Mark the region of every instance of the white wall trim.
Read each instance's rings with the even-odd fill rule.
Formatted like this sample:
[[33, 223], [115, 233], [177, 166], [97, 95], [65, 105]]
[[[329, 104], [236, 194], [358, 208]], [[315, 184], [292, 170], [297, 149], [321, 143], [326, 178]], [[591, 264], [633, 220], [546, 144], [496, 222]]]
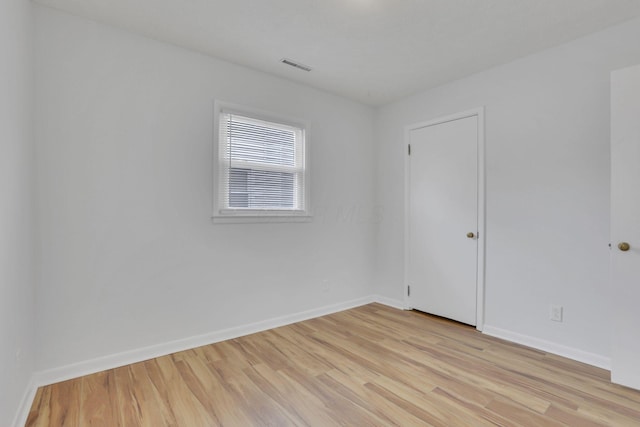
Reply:
[[25, 425], [38, 387], [44, 386], [90, 374], [158, 357], [193, 348], [243, 336], [334, 313], [376, 302], [396, 308], [401, 308], [401, 302], [388, 298], [376, 295], [371, 295], [365, 297], [279, 317], [195, 336], [105, 356], [34, 373], [25, 391], [12, 425], [16, 427], [21, 427]]
[[44, 386], [66, 380], [158, 357], [193, 348], [243, 336], [334, 313], [376, 302], [388, 306], [399, 309], [404, 309], [402, 301], [378, 295], [371, 295], [365, 297], [279, 317], [178, 340], [105, 356], [39, 372], [34, 373], [25, 391], [12, 425], [16, 427], [21, 427], [25, 425], [38, 387]]
[[410, 247], [409, 243], [410, 199], [410, 157], [406, 151], [409, 144], [411, 131], [422, 128], [470, 117], [477, 117], [477, 146], [478, 150], [477, 157], [478, 164], [477, 175], [477, 226], [478, 238], [476, 287], [476, 329], [482, 332], [484, 327], [485, 291], [485, 267], [486, 229], [485, 162], [485, 129], [484, 106], [452, 114], [435, 119], [406, 126], [404, 130], [404, 144], [402, 148], [405, 152], [404, 161], [404, 247], [404, 307], [411, 308], [407, 290], [409, 285], [409, 253]]
[[374, 302], [394, 308], [401, 310], [406, 310], [406, 307], [403, 301], [391, 298], [378, 295], [375, 295], [371, 298], [373, 298]]
[[38, 387], [35, 376], [33, 374], [26, 388], [15, 416], [13, 421], [12, 426], [17, 427], [24, 427], [27, 421], [28, 416]]
[[35, 382], [36, 386], [42, 386], [142, 361], [189, 349], [251, 334], [349, 309], [376, 302], [396, 308], [403, 308], [401, 302], [388, 298], [375, 295], [365, 297], [292, 314], [195, 336], [96, 358], [60, 367], [34, 373]]
[[577, 349], [534, 337], [491, 326], [485, 325], [482, 332], [487, 335], [523, 345], [554, 354], [604, 369], [611, 370], [611, 359], [607, 357]]
[[[21, 427], [25, 424], [38, 387], [44, 386], [66, 380], [158, 357], [193, 348], [243, 336], [342, 311], [373, 303], [377, 303], [401, 310], [407, 309], [403, 301], [379, 295], [371, 295], [365, 297], [266, 320], [182, 339], [105, 356], [60, 367], [34, 373], [26, 389], [13, 422], [13, 427]], [[503, 329], [485, 325], [482, 332], [487, 335], [535, 348], [605, 369], [610, 370], [611, 362], [609, 358]]]

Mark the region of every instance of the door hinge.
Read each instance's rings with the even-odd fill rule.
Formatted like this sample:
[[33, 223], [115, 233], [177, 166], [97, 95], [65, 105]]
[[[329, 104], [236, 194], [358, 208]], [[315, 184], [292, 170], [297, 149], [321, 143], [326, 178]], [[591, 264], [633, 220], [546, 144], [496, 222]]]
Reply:
[[411, 146], [412, 145], [408, 144], [408, 154], [410, 157], [411, 153]]
[[407, 296], [410, 296], [410, 285], [408, 285], [407, 288]]

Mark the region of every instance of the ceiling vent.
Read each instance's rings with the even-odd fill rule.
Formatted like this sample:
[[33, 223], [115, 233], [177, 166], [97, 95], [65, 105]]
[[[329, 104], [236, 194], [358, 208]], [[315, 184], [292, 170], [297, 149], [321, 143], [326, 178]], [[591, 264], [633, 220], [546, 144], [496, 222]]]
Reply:
[[286, 58], [282, 58], [284, 59], [281, 59], [281, 62], [287, 65], [309, 72], [313, 69], [312, 68], [308, 66], [294, 61]]

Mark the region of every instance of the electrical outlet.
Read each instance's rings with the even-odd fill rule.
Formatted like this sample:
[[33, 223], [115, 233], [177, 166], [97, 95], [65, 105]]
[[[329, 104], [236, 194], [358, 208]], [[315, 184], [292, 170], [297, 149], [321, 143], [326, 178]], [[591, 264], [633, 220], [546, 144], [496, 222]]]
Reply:
[[562, 322], [563, 320], [563, 307], [559, 305], [551, 305], [550, 312], [550, 320], [558, 322]]

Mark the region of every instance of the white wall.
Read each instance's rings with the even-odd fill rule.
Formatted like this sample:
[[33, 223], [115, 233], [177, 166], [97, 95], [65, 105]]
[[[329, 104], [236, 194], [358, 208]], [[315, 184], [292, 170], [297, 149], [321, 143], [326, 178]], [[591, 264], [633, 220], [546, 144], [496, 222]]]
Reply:
[[[640, 62], [640, 19], [411, 97], [380, 109], [376, 117], [378, 201], [385, 212], [377, 232], [377, 293], [400, 300], [403, 294], [403, 184], [403, 126], [480, 106], [486, 106], [487, 229], [486, 244], [486, 325], [530, 338], [568, 347], [606, 359], [610, 354], [611, 313], [609, 289], [609, 99], [610, 70]], [[550, 303], [564, 305], [565, 322], [558, 323], [548, 320]]]
[[[371, 294], [374, 253], [373, 241], [374, 157], [371, 108], [277, 78], [45, 8], [36, 7], [38, 186], [41, 236], [38, 305], [39, 369], [46, 369], [354, 299]], [[312, 223], [286, 224], [212, 224], [212, 114], [214, 98], [311, 121], [312, 207], [316, 214]]]
[[26, 0], [0, 1], [0, 425], [10, 425], [25, 391], [34, 366], [34, 316], [33, 245], [33, 218], [32, 214], [33, 184], [32, 92], [33, 81], [32, 68], [32, 27], [31, 4]]

